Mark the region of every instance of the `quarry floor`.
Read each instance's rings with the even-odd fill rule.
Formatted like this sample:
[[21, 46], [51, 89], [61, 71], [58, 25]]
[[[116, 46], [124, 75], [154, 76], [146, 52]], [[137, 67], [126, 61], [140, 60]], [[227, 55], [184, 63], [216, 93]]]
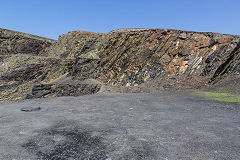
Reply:
[[[187, 90], [180, 92], [168, 92], [157, 94], [99, 94], [77, 97], [64, 97], [28, 100], [17, 102], [0, 102], [0, 160], [33, 160], [37, 159], [50, 160], [78, 159], [101, 160], [139, 160], [143, 159], [164, 160], [240, 160], [240, 105], [238, 104], [205, 100], [201, 98], [189, 94]], [[41, 110], [29, 112], [24, 112], [20, 109], [24, 107], [41, 107]]]

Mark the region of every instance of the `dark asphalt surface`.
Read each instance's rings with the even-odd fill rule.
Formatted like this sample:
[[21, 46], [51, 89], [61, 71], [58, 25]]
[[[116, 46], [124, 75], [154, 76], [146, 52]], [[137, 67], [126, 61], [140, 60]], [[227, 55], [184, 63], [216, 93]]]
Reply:
[[[209, 101], [189, 95], [185, 92], [170, 92], [161, 94], [100, 94], [78, 97], [66, 97], [43, 99], [28, 100], [19, 102], [0, 102], [0, 160], [33, 160], [37, 159], [48, 160], [73, 160], [77, 159], [82, 160], [139, 160], [143, 159], [152, 160], [240, 160], [240, 108], [239, 104]], [[37, 110], [30, 112], [21, 111], [22, 107], [41, 107], [41, 110]]]

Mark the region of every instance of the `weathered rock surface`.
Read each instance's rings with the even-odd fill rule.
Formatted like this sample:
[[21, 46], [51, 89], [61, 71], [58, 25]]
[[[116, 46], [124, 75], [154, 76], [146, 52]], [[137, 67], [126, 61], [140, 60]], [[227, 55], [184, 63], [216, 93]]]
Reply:
[[[161, 29], [122, 29], [103, 34], [79, 31], [73, 31], [60, 36], [58, 41], [51, 40], [17, 32], [5, 30], [0, 30], [0, 63], [2, 63], [0, 70], [0, 100], [12, 100], [30, 98], [61, 96], [71, 95], [75, 96], [79, 95], [95, 93], [99, 91], [114, 92], [156, 92], [173, 89], [200, 88], [226, 79], [237, 78], [240, 76], [240, 36], [212, 33], [188, 32], [184, 31]], [[96, 84], [80, 83], [89, 79], [93, 79], [101, 83]], [[64, 82], [60, 80], [68, 78], [77, 83]], [[20, 98], [16, 95], [10, 93], [22, 93]], [[19, 58], [19, 63], [15, 60]]]
[[79, 96], [88, 94], [92, 94], [97, 93], [100, 89], [100, 85], [88, 84], [77, 84], [73, 85], [69, 84], [62, 84], [58, 85], [54, 84], [39, 84], [41, 85], [37, 85], [33, 86], [31, 94], [28, 94], [26, 98], [28, 99], [33, 98], [50, 97], [69, 96]]
[[37, 55], [46, 54], [45, 49], [51, 45], [54, 40], [49, 39], [32, 35], [14, 31], [12, 31], [4, 29], [0, 29], [0, 56], [4, 56], [13, 54], [17, 54], [21, 53], [22, 54], [28, 54]]
[[[150, 29], [144, 29], [140, 30], [119, 30], [111, 32], [107, 34], [101, 34], [76, 31], [60, 36], [59, 41], [56, 41], [50, 48], [49, 54], [73, 60], [69, 68], [71, 76], [83, 79], [89, 77], [99, 80], [110, 85], [131, 86], [137, 86], [150, 80], [158, 79], [162, 82], [162, 86], [172, 86], [179, 83], [183, 86], [182, 83], [187, 82], [185, 86], [191, 83], [191, 86], [207, 83], [209, 80], [213, 81], [222, 78], [223, 74], [222, 71], [227, 69], [222, 66], [229, 66], [226, 72], [228, 74], [234, 72], [239, 65], [239, 36], [226, 35], [213, 33], [205, 33], [189, 32], [172, 30]], [[173, 84], [168, 84], [169, 81], [174, 81]], [[195, 81], [198, 77], [201, 81]], [[202, 79], [206, 79], [204, 82]]]

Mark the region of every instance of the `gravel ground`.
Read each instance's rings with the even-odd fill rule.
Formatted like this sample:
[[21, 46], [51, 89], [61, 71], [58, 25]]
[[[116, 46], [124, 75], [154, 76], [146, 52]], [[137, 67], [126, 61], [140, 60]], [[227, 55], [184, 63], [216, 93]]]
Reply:
[[[167, 92], [160, 94], [100, 94], [78, 97], [65, 97], [42, 99], [29, 100], [17, 102], [0, 102], [0, 159], [7, 160], [33, 160], [37, 159], [48, 160], [63, 160], [67, 159], [72, 160], [76, 159], [83, 160], [87, 159], [92, 160], [139, 160], [143, 159], [164, 160], [240, 160], [240, 108], [239, 104], [210, 101], [206, 100], [190, 95], [186, 92]], [[23, 107], [25, 111], [20, 111]]]

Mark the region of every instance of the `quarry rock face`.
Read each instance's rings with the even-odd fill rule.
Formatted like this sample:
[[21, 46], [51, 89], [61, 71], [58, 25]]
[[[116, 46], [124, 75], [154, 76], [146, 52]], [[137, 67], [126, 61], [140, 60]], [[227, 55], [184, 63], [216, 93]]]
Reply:
[[[78, 31], [73, 31], [60, 36], [57, 41], [46, 39], [6, 30], [0, 30], [0, 60], [1, 64], [0, 73], [0, 100], [12, 100], [30, 98], [48, 97], [72, 95], [74, 96], [95, 93], [99, 91], [107, 91], [102, 88], [108, 88], [107, 92], [158, 92], [171, 89], [176, 89], [199, 88], [216, 83], [230, 77], [239, 77], [240, 69], [240, 37], [238, 36], [213, 33], [188, 32], [184, 31], [160, 29], [125, 29], [113, 31], [105, 34]], [[22, 93], [22, 97], [10, 93], [15, 92]], [[39, 86], [46, 86], [42, 89], [35, 89]], [[89, 84], [89, 79], [93, 79], [94, 83]], [[20, 63], [15, 62], [18, 58]]]
[[[107, 34], [101, 34], [75, 31], [61, 36], [57, 42], [50, 47], [49, 55], [54, 55], [60, 58], [63, 57], [72, 61], [69, 69], [70, 75], [78, 79], [93, 78], [112, 86], [118, 85], [127, 87], [132, 86], [138, 86], [146, 82], [157, 79], [162, 82], [163, 87], [172, 86], [178, 83], [182, 85], [182, 83], [187, 82], [185, 86], [191, 83], [192, 87], [202, 82], [205, 83], [219, 79], [233, 72], [239, 65], [239, 36], [225, 35], [213, 33], [202, 33], [178, 31], [173, 30], [145, 29], [133, 30], [119, 30], [111, 32]], [[225, 75], [224, 69], [223, 65], [228, 65], [228, 70]], [[169, 81], [173, 81], [172, 84], [168, 84]], [[197, 78], [202, 80], [192, 80]]]

